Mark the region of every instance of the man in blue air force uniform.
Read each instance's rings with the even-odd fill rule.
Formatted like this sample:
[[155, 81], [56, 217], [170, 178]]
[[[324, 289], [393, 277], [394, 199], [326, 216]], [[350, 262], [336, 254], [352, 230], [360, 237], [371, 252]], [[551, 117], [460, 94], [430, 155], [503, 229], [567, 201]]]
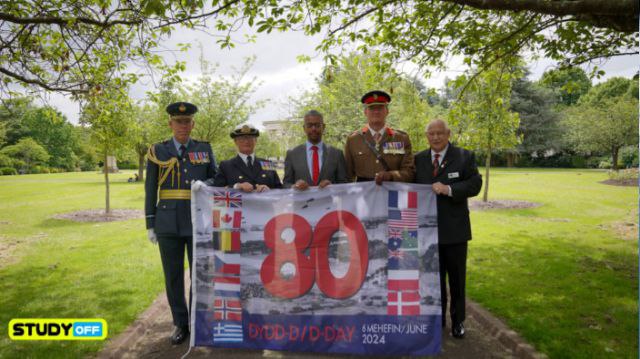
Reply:
[[170, 339], [173, 344], [181, 344], [189, 335], [189, 311], [184, 293], [184, 253], [186, 248], [189, 265], [191, 268], [192, 258], [192, 230], [190, 198], [191, 199], [191, 181], [211, 179], [216, 175], [216, 163], [210, 144], [206, 142], [197, 141], [190, 138], [190, 134], [195, 124], [193, 117], [197, 110], [195, 105], [184, 102], [170, 104], [166, 109], [170, 116], [169, 124], [174, 136], [166, 141], [152, 145], [147, 154], [147, 175], [145, 185], [145, 202], [146, 224], [149, 240], [159, 245], [167, 295], [175, 327]]

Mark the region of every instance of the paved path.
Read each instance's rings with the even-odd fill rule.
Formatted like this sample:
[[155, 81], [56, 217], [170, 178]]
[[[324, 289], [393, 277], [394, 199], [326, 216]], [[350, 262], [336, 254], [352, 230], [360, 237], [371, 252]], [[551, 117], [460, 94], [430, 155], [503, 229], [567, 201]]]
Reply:
[[[547, 357], [534, 351], [535, 350], [499, 320], [475, 303], [468, 301], [467, 306], [466, 334], [463, 340], [456, 339], [451, 336], [449, 327], [443, 331], [442, 352], [437, 358], [472, 358], [476, 359], [501, 358], [524, 358], [541, 359]], [[117, 337], [109, 340], [102, 352], [98, 353], [98, 358], [143, 358], [150, 359], [181, 358], [189, 349], [187, 342], [177, 346], [171, 345], [168, 338], [173, 329], [169, 308], [163, 292], [153, 303], [128, 329]], [[204, 348], [192, 348], [187, 358], [221, 358], [228, 359], [263, 358], [304, 358], [313, 359], [336, 358], [364, 358], [359, 356], [264, 351], [234, 349]]]

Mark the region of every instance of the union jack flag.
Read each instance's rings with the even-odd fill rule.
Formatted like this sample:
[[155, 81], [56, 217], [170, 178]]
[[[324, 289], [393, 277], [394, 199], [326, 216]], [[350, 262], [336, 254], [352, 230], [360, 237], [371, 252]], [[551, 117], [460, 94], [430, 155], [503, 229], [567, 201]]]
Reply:
[[388, 250], [388, 258], [391, 259], [400, 259], [404, 258], [404, 251], [398, 250]]
[[242, 207], [242, 195], [238, 192], [224, 191], [214, 191], [214, 207], [234, 207], [238, 208]]
[[391, 228], [391, 226], [388, 230], [389, 234], [389, 238], [397, 238], [402, 239], [403, 237], [403, 229], [399, 228]]

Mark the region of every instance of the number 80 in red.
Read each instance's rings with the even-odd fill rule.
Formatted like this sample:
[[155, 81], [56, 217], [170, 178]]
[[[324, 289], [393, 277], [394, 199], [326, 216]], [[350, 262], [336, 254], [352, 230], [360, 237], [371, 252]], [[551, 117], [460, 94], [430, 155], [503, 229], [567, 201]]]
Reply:
[[[310, 290], [316, 280], [320, 291], [329, 297], [338, 299], [350, 297], [358, 291], [364, 281], [368, 266], [368, 238], [365, 230], [359, 219], [350, 212], [342, 211], [334, 211], [328, 213], [320, 219], [312, 231], [311, 225], [302, 217], [291, 213], [281, 214], [272, 218], [266, 225], [264, 231], [264, 237], [265, 245], [272, 250], [262, 264], [260, 271], [261, 280], [266, 290], [274, 296], [289, 299], [302, 296]], [[331, 271], [329, 261], [329, 244], [332, 237], [338, 231], [345, 233], [349, 243], [350, 257], [348, 270], [344, 276], [337, 278]], [[282, 267], [289, 262], [295, 267], [295, 273], [285, 277], [282, 272]], [[288, 241], [282, 238], [283, 231], [290, 228], [296, 233], [292, 241]], [[309, 248], [309, 255], [303, 253]]]

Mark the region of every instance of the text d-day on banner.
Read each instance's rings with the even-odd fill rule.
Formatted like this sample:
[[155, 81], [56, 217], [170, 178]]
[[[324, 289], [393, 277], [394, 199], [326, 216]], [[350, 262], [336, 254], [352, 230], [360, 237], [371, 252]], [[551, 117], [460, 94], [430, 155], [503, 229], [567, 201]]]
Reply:
[[370, 182], [328, 186], [322, 190], [314, 188], [307, 191], [279, 190], [248, 194], [222, 188], [208, 187], [192, 194], [192, 216], [194, 224], [193, 308], [191, 345], [237, 348], [376, 355], [428, 355], [440, 353], [441, 343], [441, 310], [438, 266], [436, 198], [428, 185], [389, 183], [379, 186]]

